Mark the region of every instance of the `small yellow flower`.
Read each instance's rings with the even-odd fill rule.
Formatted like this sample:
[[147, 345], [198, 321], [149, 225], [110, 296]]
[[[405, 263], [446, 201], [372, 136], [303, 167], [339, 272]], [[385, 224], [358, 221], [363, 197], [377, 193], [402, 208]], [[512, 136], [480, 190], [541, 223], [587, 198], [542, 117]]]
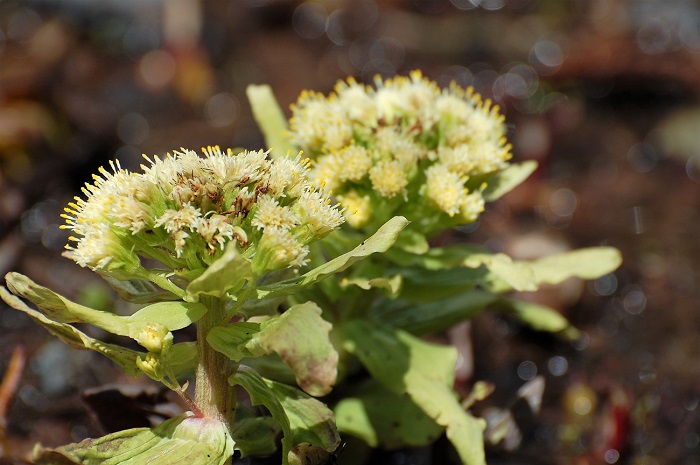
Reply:
[[311, 237], [324, 237], [333, 230], [338, 228], [344, 221], [344, 217], [342, 213], [336, 205], [332, 205], [330, 200], [320, 192], [309, 189], [303, 193], [294, 205], [293, 210], [300, 220], [300, 229], [304, 230], [301, 237], [301, 241], [308, 242]]
[[474, 222], [484, 210], [485, 202], [480, 192], [471, 192], [466, 198], [460, 209], [460, 215], [465, 224]]
[[261, 238], [258, 244], [258, 249], [252, 262], [253, 269], [259, 274], [269, 271], [277, 270], [289, 267], [297, 267], [305, 264], [305, 258], [309, 251], [308, 247], [300, 243], [292, 234], [289, 230], [275, 227], [269, 227], [264, 230]]
[[454, 147], [439, 147], [437, 153], [440, 163], [448, 167], [450, 171], [467, 175], [471, 174], [475, 172], [476, 164], [475, 156], [472, 152], [472, 146], [468, 144], [461, 144]]
[[316, 187], [321, 188], [328, 192], [332, 192], [342, 184], [341, 176], [343, 171], [343, 166], [340, 157], [336, 154], [330, 154], [319, 159], [313, 166], [310, 175], [313, 180]]
[[137, 356], [136, 360], [136, 364], [139, 369], [153, 379], [157, 381], [160, 381], [164, 379], [164, 369], [158, 356], [154, 354], [149, 352], [143, 356]]
[[372, 158], [368, 150], [361, 146], [355, 145], [351, 145], [341, 149], [337, 152], [337, 156], [339, 167], [339, 179], [343, 182], [347, 181], [358, 182], [368, 173], [372, 166]]
[[186, 239], [191, 236], [183, 230], [179, 230], [174, 232], [172, 236], [172, 241], [173, 239], [175, 249], [176, 257], [179, 258], [182, 256], [184, 249], [186, 245]]
[[203, 219], [199, 222], [196, 232], [203, 238], [211, 250], [218, 248], [222, 250], [227, 242], [233, 239], [235, 235], [235, 230], [230, 219], [223, 215], [214, 213]]
[[346, 222], [352, 227], [358, 229], [368, 223], [371, 217], [371, 201], [368, 195], [361, 196], [356, 190], [350, 190], [342, 195], [338, 195], [338, 200], [344, 208], [346, 212]]
[[478, 144], [470, 144], [475, 167], [474, 171], [478, 173], [491, 173], [505, 168], [511, 157], [510, 146], [499, 143], [494, 143], [490, 141], [485, 141]]
[[150, 352], [155, 354], [159, 354], [163, 351], [168, 349], [172, 345], [173, 337], [172, 333], [168, 329], [168, 328], [158, 323], [149, 323], [137, 333], [134, 338], [139, 344]]
[[368, 95], [366, 86], [360, 85], [354, 79], [350, 78], [345, 82], [341, 81], [336, 85], [335, 90], [338, 96], [338, 101], [341, 106], [346, 109], [348, 119], [360, 125], [371, 127], [376, 127], [378, 123], [378, 112], [374, 101], [370, 95]]
[[426, 170], [426, 196], [440, 209], [452, 217], [459, 213], [462, 206], [466, 201], [467, 194], [467, 190], [464, 186], [465, 181], [464, 177], [449, 170], [448, 166], [441, 164], [435, 164]]
[[391, 198], [399, 194], [403, 194], [408, 183], [403, 167], [398, 161], [383, 160], [373, 167], [370, 171], [369, 175], [373, 188], [383, 197]]
[[267, 193], [274, 197], [284, 197], [288, 195], [296, 198], [302, 195], [304, 189], [307, 184], [307, 177], [310, 167], [310, 158], [301, 159], [301, 155], [297, 155], [296, 158], [284, 157], [277, 158], [273, 164], [269, 168], [268, 188]]
[[290, 208], [285, 206], [280, 206], [277, 200], [268, 195], [263, 195], [257, 199], [257, 209], [251, 224], [259, 229], [271, 228], [290, 229], [297, 225], [300, 221], [294, 214]]
[[167, 232], [172, 232], [187, 229], [194, 231], [199, 226], [202, 216], [201, 211], [188, 203], [178, 210], [168, 209], [157, 219], [154, 225], [155, 227], [163, 226]]

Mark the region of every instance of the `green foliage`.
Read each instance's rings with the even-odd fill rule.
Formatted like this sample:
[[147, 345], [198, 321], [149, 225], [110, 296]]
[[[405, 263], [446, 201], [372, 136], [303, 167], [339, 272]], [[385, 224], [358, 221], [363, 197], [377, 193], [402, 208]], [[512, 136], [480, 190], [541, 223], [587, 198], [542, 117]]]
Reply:
[[[321, 396], [329, 393], [336, 379], [338, 355], [328, 337], [332, 326], [321, 317], [321, 309], [309, 302], [304, 304], [295, 305], [279, 316], [271, 318], [262, 323], [253, 323], [239, 322], [212, 328], [206, 339], [212, 347], [238, 363], [245, 357], [257, 357], [276, 352], [295, 374], [297, 384], [306, 392], [315, 396]], [[303, 340], [305, 344], [298, 344]]]
[[32, 309], [25, 304], [18, 298], [7, 291], [4, 287], [0, 287], [0, 296], [9, 306], [26, 314], [36, 322], [42, 326], [53, 335], [74, 348], [93, 350], [107, 357], [121, 367], [124, 372], [129, 375], [135, 376], [140, 373], [136, 365], [136, 360], [139, 355], [139, 352], [116, 345], [103, 342], [88, 336], [69, 324], [54, 320], [46, 316], [42, 313]]
[[[346, 337], [346, 349], [358, 357], [365, 367], [380, 384], [396, 396], [406, 395], [428, 416], [438, 425], [445, 427], [447, 436], [454, 446], [463, 462], [468, 465], [478, 465], [485, 464], [483, 437], [485, 422], [472, 416], [462, 408], [452, 390], [454, 382], [454, 369], [457, 359], [457, 353], [455, 348], [427, 343], [401, 330], [395, 330], [358, 320], [347, 325], [344, 329]], [[409, 438], [403, 438], [405, 443], [410, 443]], [[412, 434], [410, 429], [407, 434]]]
[[235, 244], [229, 244], [222, 256], [211, 264], [201, 275], [190, 282], [186, 289], [186, 295], [185, 300], [195, 302], [198, 300], [200, 295], [210, 295], [219, 298], [225, 297], [228, 292], [235, 293], [241, 289], [244, 285], [252, 279], [254, 275], [251, 264], [241, 256]]
[[533, 173], [537, 167], [536, 161], [524, 161], [526, 162], [512, 164], [490, 177], [488, 185], [484, 190], [482, 194], [485, 200], [490, 201], [496, 200], [512, 190], [519, 185]]
[[155, 429], [141, 428], [126, 430], [111, 434], [98, 439], [87, 439], [77, 444], [73, 444], [55, 449], [38, 448], [34, 452], [36, 465], [140, 465], [144, 464], [157, 465], [224, 465], [233, 454], [234, 442], [225, 424], [215, 420], [185, 414], [163, 422]]
[[395, 394], [374, 380], [368, 380], [353, 390], [352, 396], [344, 397], [337, 403], [334, 410], [339, 431], [358, 437], [373, 447], [382, 446], [389, 449], [399, 448], [408, 446], [415, 447], [427, 445], [439, 438], [444, 432], [444, 427], [439, 425], [419, 407], [414, 402], [409, 396]]
[[[241, 366], [236, 373], [229, 378], [229, 382], [232, 386], [240, 385], [248, 392], [254, 405], [264, 405], [280, 426], [284, 435], [282, 439], [282, 456], [284, 465], [294, 465], [299, 464], [320, 465], [324, 462], [301, 462], [299, 458], [302, 450], [310, 455], [311, 450], [321, 449], [327, 453], [334, 451], [340, 441], [335, 425], [333, 414], [323, 403], [289, 386], [262, 378], [258, 373], [248, 367]], [[301, 449], [294, 449], [302, 445]]]
[[149, 323], [157, 323], [171, 330], [183, 329], [199, 319], [206, 313], [207, 309], [203, 304], [177, 301], [161, 302], [149, 305], [129, 316], [119, 316], [112, 313], [93, 309], [77, 304], [50, 290], [35, 283], [27, 277], [17, 273], [8, 273], [5, 278], [9, 289], [16, 295], [24, 298], [38, 306], [47, 317], [58, 323], [88, 323], [115, 335], [133, 337]]
[[402, 217], [394, 217], [389, 220], [372, 235], [352, 250], [331, 260], [296, 278], [268, 285], [259, 286], [256, 291], [259, 299], [295, 293], [330, 276], [343, 271], [355, 263], [375, 253], [387, 251], [397, 240], [402, 230], [408, 225], [409, 221]]

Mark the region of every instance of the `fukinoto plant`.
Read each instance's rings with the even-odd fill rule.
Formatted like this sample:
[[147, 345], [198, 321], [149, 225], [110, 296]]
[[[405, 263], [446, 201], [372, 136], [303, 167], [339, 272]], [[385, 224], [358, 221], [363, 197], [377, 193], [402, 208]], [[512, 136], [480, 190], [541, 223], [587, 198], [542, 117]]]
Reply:
[[[101, 275], [121, 298], [137, 306], [135, 313], [123, 316], [82, 306], [16, 273], [8, 274], [0, 295], [10, 306], [23, 312], [70, 345], [103, 353], [130, 375], [145, 374], [183, 397], [190, 410], [153, 428], [132, 429], [54, 449], [36, 448], [35, 461], [41, 464], [230, 464], [233, 455], [272, 454], [281, 442], [282, 464], [317, 465], [327, 463], [340, 442], [339, 432], [358, 437], [373, 447], [425, 446], [445, 433], [464, 464], [484, 464], [483, 421], [468, 412], [472, 403], [483, 395], [479, 388], [463, 400], [454, 391], [455, 348], [423, 340], [423, 336], [445, 330], [487, 308], [512, 315], [535, 328], [574, 337], [576, 330], [555, 310], [510, 297], [511, 290], [527, 291], [574, 276], [590, 279], [613, 271], [621, 262], [618, 251], [604, 247], [585, 249], [532, 261], [518, 261], [467, 243], [435, 248], [430, 239], [447, 230], [476, 221], [486, 204], [513, 189], [535, 169], [535, 162], [513, 163], [500, 110], [471, 91], [454, 85], [443, 90], [416, 71], [409, 76], [376, 81], [374, 88], [343, 80], [329, 96], [306, 91], [294, 106], [288, 122], [267, 87], [250, 87], [249, 98], [272, 152], [205, 149], [202, 157], [189, 149], [149, 160], [138, 174], [114, 164], [102, 170], [65, 211], [66, 228], [73, 232], [66, 256]], [[108, 342], [94, 339], [74, 324], [90, 324], [115, 335]], [[173, 333], [196, 323], [196, 341], [175, 343]], [[247, 393], [246, 399], [236, 397], [237, 388]]]
[[[209, 146], [201, 156], [189, 149], [148, 160], [139, 173], [129, 172], [113, 161], [110, 170], [102, 169], [65, 210], [65, 228], [72, 232], [65, 256], [103, 276], [121, 298], [138, 306], [133, 314], [124, 316], [80, 305], [16, 272], [6, 275], [7, 288], [0, 287], [0, 296], [11, 307], [25, 313], [55, 336], [74, 347], [94, 350], [113, 360], [127, 375], [146, 375], [182, 396], [190, 410], [153, 428], [135, 428], [53, 449], [37, 447], [33, 457], [38, 464], [173, 464], [202, 465], [231, 463], [235, 450], [242, 456], [274, 453], [281, 435], [282, 464], [321, 464], [340, 444], [333, 414], [317, 397], [328, 393], [336, 381], [338, 354], [329, 337], [331, 325], [321, 317], [322, 310], [312, 301], [288, 301], [289, 297], [373, 254], [387, 250], [409, 221], [394, 217], [360, 245], [330, 260], [310, 260], [311, 244], [328, 236], [344, 222], [343, 210], [308, 180], [308, 159], [288, 157], [270, 160], [266, 151], [232, 152]], [[287, 383], [265, 378], [257, 368], [257, 360], [271, 357], [287, 367], [292, 379]], [[95, 339], [79, 329], [78, 323], [92, 325], [113, 335], [109, 342]], [[174, 343], [173, 333], [196, 323], [196, 339], [192, 342]], [[249, 403], [236, 399], [236, 385], [248, 393]]]
[[[286, 121], [268, 86], [253, 86], [247, 91], [253, 110], [269, 144], [291, 154], [301, 150], [311, 159], [310, 181], [341, 204], [347, 223], [336, 233], [314, 244], [308, 257], [313, 267], [341, 254], [346, 247], [354, 247], [396, 215], [411, 221], [390, 249], [287, 299], [291, 306], [311, 299], [321, 307], [323, 318], [332, 323], [331, 339], [339, 355], [339, 377], [333, 409], [339, 431], [360, 438], [370, 445], [388, 448], [428, 445], [444, 433], [453, 444], [463, 464], [484, 465], [484, 421], [469, 413], [470, 406], [486, 392], [478, 387], [464, 400], [454, 392], [456, 348], [426, 341], [421, 337], [443, 331], [485, 309], [507, 313], [538, 330], [560, 333], [564, 337], [576, 337], [577, 331], [556, 310], [509, 296], [509, 291], [536, 291], [541, 284], [557, 284], [575, 275], [588, 280], [612, 272], [621, 262], [619, 251], [609, 247], [593, 247], [531, 261], [517, 261], [502, 253], [493, 253], [473, 244], [458, 243], [436, 248], [429, 240], [452, 228], [474, 222], [483, 211], [485, 202], [496, 200], [522, 182], [536, 167], [536, 162], [511, 163], [511, 149], [505, 138], [506, 128], [498, 108], [477, 94], [454, 84], [443, 90], [416, 70], [407, 77], [376, 78], [373, 86], [362, 85], [351, 79], [340, 81], [329, 95], [306, 90], [291, 108], [292, 116]], [[279, 363], [277, 371], [268, 367], [270, 377], [283, 376]], [[367, 378], [358, 383], [357, 373], [368, 372]]]

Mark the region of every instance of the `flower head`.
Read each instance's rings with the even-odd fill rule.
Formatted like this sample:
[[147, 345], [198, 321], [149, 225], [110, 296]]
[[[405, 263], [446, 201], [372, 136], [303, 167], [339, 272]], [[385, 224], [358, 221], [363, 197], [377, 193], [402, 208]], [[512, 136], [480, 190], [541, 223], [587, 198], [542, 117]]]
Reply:
[[483, 209], [482, 191], [492, 175], [506, 168], [511, 157], [510, 145], [506, 144], [504, 119], [498, 108], [469, 89], [463, 89], [454, 84], [444, 89], [415, 71], [408, 76], [384, 80], [376, 78], [373, 87], [360, 85], [353, 78], [337, 84], [333, 93], [327, 96], [314, 92], [304, 92], [292, 109], [293, 114], [290, 123], [290, 139], [312, 157], [311, 181], [317, 186], [334, 195], [345, 209], [349, 225], [356, 228], [374, 229], [394, 215], [406, 216], [427, 233], [446, 227], [474, 221]]
[[158, 323], [149, 323], [138, 331], [134, 338], [140, 345], [152, 353], [157, 354], [167, 350], [172, 345], [173, 339], [173, 334], [168, 329], [168, 328]]
[[[192, 151], [184, 150], [162, 158], [154, 157], [141, 173], [133, 173], [121, 168], [118, 162], [111, 163], [112, 172], [103, 169], [83, 190], [85, 198], [78, 198], [65, 209], [66, 228], [72, 230], [73, 235], [66, 254], [79, 264], [104, 273], [138, 271], [145, 259], [154, 259], [167, 268], [184, 276], [189, 272], [200, 273], [221, 255], [229, 242], [235, 242], [245, 256], [253, 262], [255, 254], [266, 248], [275, 248], [273, 261], [267, 260], [274, 269], [303, 265], [309, 243], [321, 238], [340, 225], [345, 220], [337, 205], [332, 205], [327, 197], [315, 189], [308, 179], [308, 160], [288, 158], [269, 160], [265, 151], [223, 152], [217, 147], [205, 148], [203, 158]], [[257, 271], [266, 272], [263, 265]]]

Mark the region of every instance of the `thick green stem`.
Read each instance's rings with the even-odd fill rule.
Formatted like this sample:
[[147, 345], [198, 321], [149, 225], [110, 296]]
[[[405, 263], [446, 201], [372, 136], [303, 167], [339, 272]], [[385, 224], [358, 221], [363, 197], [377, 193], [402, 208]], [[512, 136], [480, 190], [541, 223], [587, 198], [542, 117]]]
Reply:
[[228, 379], [235, 370], [235, 365], [224, 355], [214, 350], [206, 341], [206, 336], [212, 327], [220, 324], [226, 313], [224, 301], [213, 297], [206, 297], [201, 300], [208, 308], [207, 314], [198, 322], [197, 331], [197, 344], [198, 360], [196, 370], [195, 402], [204, 416], [222, 421], [231, 429], [236, 402], [234, 391], [228, 383]]

